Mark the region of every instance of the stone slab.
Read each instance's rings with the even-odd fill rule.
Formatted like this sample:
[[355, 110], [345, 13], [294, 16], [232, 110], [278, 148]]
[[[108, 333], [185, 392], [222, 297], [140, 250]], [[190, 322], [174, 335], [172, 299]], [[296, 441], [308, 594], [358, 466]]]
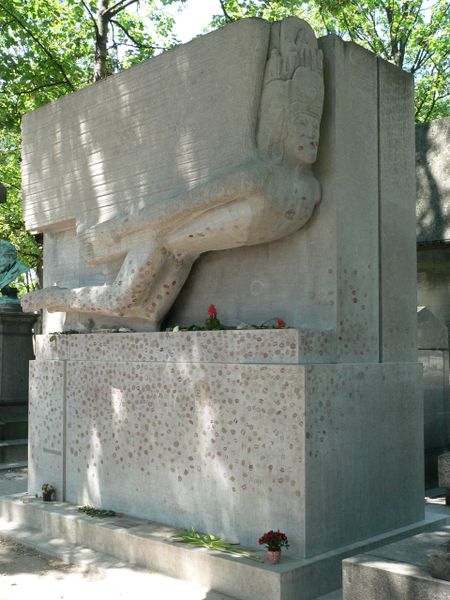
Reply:
[[450, 332], [450, 296], [448, 290], [450, 275], [450, 264], [448, 252], [448, 248], [441, 246], [424, 245], [418, 247], [417, 255], [418, 267], [417, 279], [418, 283], [417, 295], [418, 297], [418, 305], [424, 305], [428, 307], [436, 317], [442, 320]]
[[343, 561], [343, 600], [415, 600], [447, 600], [450, 596], [450, 582], [432, 577], [427, 556], [428, 551], [438, 549], [442, 544], [450, 539], [450, 525], [445, 525], [434, 531], [419, 534], [398, 542], [384, 546], [365, 554], [356, 556]]
[[423, 349], [448, 351], [449, 346], [448, 331], [445, 322], [435, 315], [433, 313], [430, 309], [424, 306], [417, 306], [417, 347], [421, 350]]
[[428, 450], [446, 448], [450, 443], [450, 426], [449, 422], [450, 410], [449, 365], [449, 353], [438, 350], [419, 350], [419, 361], [423, 367], [424, 411], [425, 439], [425, 449]]
[[450, 240], [450, 138], [450, 116], [427, 123], [416, 125], [416, 161], [417, 195], [417, 239], [419, 243], [426, 243]]
[[[151, 198], [163, 199], [191, 188], [210, 178], [213, 174], [249, 160], [255, 153], [255, 130], [270, 33], [270, 23], [259, 19], [245, 19], [169, 51], [100, 82], [27, 114], [23, 121], [23, 141], [22, 164], [25, 219], [28, 229], [35, 231], [62, 226], [76, 219], [80, 229], [115, 216], [120, 212], [141, 208]], [[34, 141], [39, 138], [39, 152], [35, 151]], [[105, 107], [104, 97], [110, 99]]]
[[39, 360], [101, 360], [106, 355], [112, 360], [124, 362], [128, 361], [153, 362], [196, 362], [240, 364], [265, 364], [332, 363], [336, 361], [335, 336], [332, 331], [297, 330], [289, 328], [280, 330], [235, 330], [149, 333], [119, 333], [71, 334], [55, 335], [53, 341], [51, 335], [36, 335], [36, 355]]
[[[290, 551], [284, 553], [281, 564], [274, 566], [266, 562], [260, 563], [171, 542], [169, 537], [179, 530], [169, 526], [121, 515], [106, 519], [92, 518], [78, 512], [73, 504], [55, 502], [51, 504], [28, 498], [23, 500], [16, 496], [0, 498], [0, 531], [2, 535], [23, 543], [42, 548], [43, 543], [49, 545], [48, 550], [66, 560], [77, 559], [80, 554], [79, 545], [83, 546], [84, 563], [96, 565], [96, 552], [112, 554], [115, 558], [130, 564], [152, 569], [173, 577], [185, 579], [240, 600], [313, 600], [340, 586], [342, 559], [375, 546], [385, 544], [387, 540], [399, 539], [414, 532], [435, 528], [442, 519], [437, 516], [414, 526], [397, 530], [389, 534], [370, 539], [363, 544], [356, 544], [307, 560], [295, 560], [290, 555]], [[100, 555], [100, 568], [105, 560], [114, 565], [114, 559]]]

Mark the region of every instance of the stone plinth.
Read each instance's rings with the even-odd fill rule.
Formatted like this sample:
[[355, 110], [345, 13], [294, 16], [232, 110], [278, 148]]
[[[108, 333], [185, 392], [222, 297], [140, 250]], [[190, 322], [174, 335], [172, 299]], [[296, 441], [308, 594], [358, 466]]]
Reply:
[[19, 304], [0, 304], [0, 411], [8, 406], [21, 405], [27, 405], [28, 399], [28, 363], [33, 357], [32, 328], [36, 319], [36, 315], [23, 313]]
[[442, 549], [443, 545], [449, 540], [450, 532], [448, 525], [441, 525], [438, 530], [427, 533], [422, 533], [408, 538], [402, 541], [387, 545], [343, 561], [343, 600], [447, 600], [450, 596], [450, 582], [431, 576], [432, 568], [431, 555]]
[[310, 557], [419, 521], [423, 515], [421, 495], [422, 436], [420, 374], [417, 364], [298, 364], [307, 348], [304, 332], [294, 330], [72, 335], [60, 335], [52, 343], [47, 336], [38, 337], [36, 361], [32, 365], [30, 408], [30, 492], [37, 492], [44, 481], [54, 484], [63, 498], [71, 502], [105, 507], [168, 524], [221, 534], [254, 548], [262, 531], [275, 527], [288, 532], [293, 557]]

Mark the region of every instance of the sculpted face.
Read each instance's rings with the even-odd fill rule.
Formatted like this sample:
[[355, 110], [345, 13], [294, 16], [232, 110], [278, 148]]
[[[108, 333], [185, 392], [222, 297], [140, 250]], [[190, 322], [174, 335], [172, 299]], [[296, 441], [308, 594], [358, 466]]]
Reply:
[[285, 141], [285, 149], [286, 157], [292, 161], [307, 164], [312, 164], [316, 161], [319, 142], [319, 138], [320, 120], [311, 115], [293, 110], [289, 116], [287, 124], [287, 137]]

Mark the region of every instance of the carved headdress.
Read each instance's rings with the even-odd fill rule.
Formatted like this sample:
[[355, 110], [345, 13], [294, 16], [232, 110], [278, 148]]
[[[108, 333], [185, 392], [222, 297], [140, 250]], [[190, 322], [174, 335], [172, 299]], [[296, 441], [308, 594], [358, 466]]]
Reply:
[[291, 17], [272, 25], [268, 60], [266, 65], [260, 109], [260, 118], [258, 134], [258, 145], [261, 151], [273, 157], [275, 140], [282, 142], [286, 134], [285, 130], [289, 112], [308, 114], [320, 121], [322, 112], [324, 91], [323, 80], [323, 57], [313, 30], [306, 22], [295, 17]]

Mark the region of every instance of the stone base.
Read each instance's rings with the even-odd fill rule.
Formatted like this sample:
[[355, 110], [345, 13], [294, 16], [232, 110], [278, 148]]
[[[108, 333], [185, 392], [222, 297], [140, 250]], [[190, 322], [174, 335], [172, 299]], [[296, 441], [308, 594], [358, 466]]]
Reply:
[[89, 504], [176, 526], [226, 536], [254, 549], [264, 531], [278, 528], [287, 533], [291, 545], [290, 556], [302, 559], [316, 557], [423, 520], [423, 428], [419, 365], [406, 363], [319, 364], [318, 357], [331, 355], [328, 332], [257, 331], [62, 335], [52, 342], [45, 336], [38, 340], [38, 360], [31, 364], [30, 417], [29, 492], [37, 493], [44, 482], [56, 486], [58, 497], [77, 504]]
[[22, 312], [19, 304], [9, 303], [2, 303], [0, 307], [0, 408], [21, 405], [27, 406], [28, 400], [28, 362], [33, 359], [32, 327], [36, 320], [37, 315]]
[[429, 533], [422, 533], [398, 542], [381, 547], [368, 553], [344, 560], [343, 565], [343, 600], [416, 600], [448, 600], [450, 596], [450, 582], [432, 577], [431, 572], [431, 565], [429, 555], [440, 549], [443, 543], [450, 541], [450, 525], [443, 525], [438, 529]]
[[[170, 538], [180, 529], [123, 515], [109, 518], [92, 518], [77, 511], [76, 506], [60, 502], [45, 503], [39, 500], [15, 496], [0, 498], [0, 534], [70, 562], [80, 562], [96, 566], [97, 562], [95, 555], [89, 549], [102, 553], [103, 563], [112, 564], [111, 556], [141, 567], [150, 568], [166, 575], [191, 581], [200, 585], [238, 600], [312, 600], [341, 586], [341, 560], [347, 557], [404, 537], [420, 531], [436, 528], [443, 519], [438, 516], [408, 527], [327, 553], [308, 560], [299, 560], [292, 557], [289, 550], [284, 552], [280, 565], [270, 565], [265, 558], [265, 552], [257, 552], [264, 562], [257, 562], [174, 542]], [[368, 598], [364, 594], [356, 597], [360, 600]]]

